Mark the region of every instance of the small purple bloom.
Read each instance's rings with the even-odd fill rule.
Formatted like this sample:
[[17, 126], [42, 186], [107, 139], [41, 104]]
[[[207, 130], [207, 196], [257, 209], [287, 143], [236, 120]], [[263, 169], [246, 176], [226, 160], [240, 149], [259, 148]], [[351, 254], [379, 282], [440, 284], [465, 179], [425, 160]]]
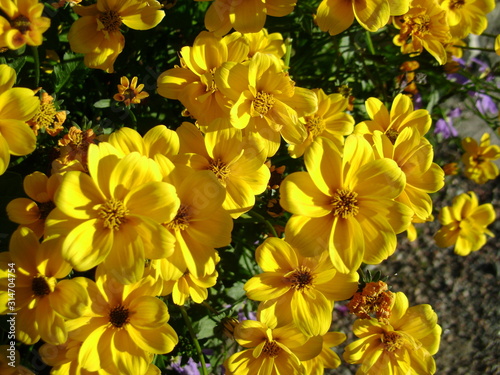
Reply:
[[476, 106], [480, 113], [484, 115], [487, 115], [487, 113], [494, 115], [498, 114], [498, 109], [495, 103], [490, 96], [487, 95], [479, 92], [476, 92], [474, 96], [476, 99]]
[[460, 108], [456, 108], [449, 111], [445, 119], [438, 119], [435, 124], [435, 128], [434, 133], [438, 134], [438, 133], [442, 134], [445, 139], [458, 136], [458, 132], [453, 125], [453, 119], [459, 117], [462, 112]]

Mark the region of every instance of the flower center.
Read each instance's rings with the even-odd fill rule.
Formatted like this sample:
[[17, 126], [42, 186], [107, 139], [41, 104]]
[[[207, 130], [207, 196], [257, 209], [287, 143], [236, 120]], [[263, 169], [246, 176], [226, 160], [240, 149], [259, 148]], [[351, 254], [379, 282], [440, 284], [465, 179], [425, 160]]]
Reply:
[[38, 111], [35, 115], [31, 121], [32, 122], [39, 125], [41, 129], [47, 129], [51, 127], [55, 121], [56, 117], [57, 111], [53, 103], [41, 103]]
[[332, 212], [335, 216], [339, 216], [345, 219], [346, 218], [354, 216], [359, 212], [359, 208], [357, 202], [357, 193], [342, 189], [337, 189], [337, 192], [333, 195], [331, 203], [333, 207], [332, 208]]
[[395, 142], [399, 134], [400, 133], [392, 129], [388, 129], [385, 133], [386, 136], [388, 137], [392, 144], [395, 144]]
[[48, 202], [38, 203], [39, 213], [40, 211], [40, 217], [38, 217], [42, 220], [45, 220], [51, 211], [56, 207], [53, 201], [46, 201]]
[[270, 94], [263, 92], [259, 91], [254, 99], [252, 104], [253, 106], [254, 111], [256, 112], [262, 117], [267, 114], [267, 113], [273, 106], [275, 102], [275, 99], [274, 99], [272, 94]]
[[306, 116], [306, 122], [305, 126], [309, 134], [311, 134], [314, 138], [321, 134], [325, 128], [325, 124], [322, 117], [321, 117], [317, 115], [313, 115], [311, 116]]
[[473, 156], [473, 161], [477, 163], [478, 164], [480, 164], [484, 162], [485, 160], [482, 155], [478, 155], [474, 157]]
[[118, 200], [111, 199], [107, 200], [105, 204], [102, 204], [99, 210], [99, 216], [103, 219], [105, 228], [117, 230], [120, 228], [120, 225], [126, 222], [126, 217], [129, 212], [124, 205], [122, 201]]
[[264, 346], [263, 351], [264, 354], [269, 357], [277, 357], [282, 350], [282, 348], [274, 341], [269, 341], [267, 340]]
[[122, 20], [118, 12], [112, 10], [108, 10], [108, 11], [99, 14], [98, 19], [102, 24], [102, 28], [99, 29], [102, 29], [108, 32], [114, 32], [118, 31], [122, 23]]
[[30, 19], [23, 15], [20, 15], [14, 19], [10, 21], [10, 25], [14, 28], [18, 30], [24, 35], [25, 34], [31, 29], [30, 26], [31, 24]]
[[32, 284], [32, 290], [35, 296], [37, 297], [41, 297], [50, 294], [52, 290], [51, 289], [46, 277], [41, 275], [34, 278], [33, 277]]
[[462, 8], [465, 4], [465, 0], [451, 0], [450, 3], [449, 7], [451, 10], [458, 9]]
[[221, 182], [226, 182], [224, 181], [228, 178], [230, 171], [230, 170], [227, 164], [225, 163], [220, 159], [212, 160], [214, 159], [212, 159], [209, 164], [209, 170], [211, 170]]
[[403, 337], [399, 334], [395, 332], [385, 332], [382, 337], [382, 341], [384, 344], [384, 350], [389, 352], [393, 352], [398, 349], [400, 349], [403, 345]]
[[206, 92], [216, 93], [214, 92], [218, 91], [218, 89], [215, 80], [214, 81], [215, 73], [216, 69], [214, 68], [202, 75], [201, 78], [202, 82], [204, 83], [206, 87], [205, 88]]
[[431, 20], [429, 15], [425, 13], [428, 10], [422, 9], [417, 13], [413, 15], [409, 13], [408, 15], [404, 16], [404, 21], [406, 26], [410, 29], [412, 34], [425, 34], [429, 33]]
[[114, 327], [119, 328], [123, 327], [123, 326], [129, 322], [130, 314], [128, 309], [121, 305], [120, 305], [113, 307], [109, 313], [109, 321]]
[[136, 91], [132, 89], [128, 88], [123, 92], [123, 93], [124, 100], [131, 100], [135, 98], [136, 96]]
[[301, 265], [300, 267], [291, 272], [286, 274], [285, 277], [291, 284], [291, 287], [297, 291], [301, 291], [309, 288], [312, 286], [312, 282], [314, 278], [309, 268], [305, 266]]
[[186, 230], [189, 225], [189, 221], [190, 217], [189, 212], [189, 207], [184, 205], [181, 205], [176, 215], [172, 221], [168, 223], [164, 224], [166, 228], [172, 230]]

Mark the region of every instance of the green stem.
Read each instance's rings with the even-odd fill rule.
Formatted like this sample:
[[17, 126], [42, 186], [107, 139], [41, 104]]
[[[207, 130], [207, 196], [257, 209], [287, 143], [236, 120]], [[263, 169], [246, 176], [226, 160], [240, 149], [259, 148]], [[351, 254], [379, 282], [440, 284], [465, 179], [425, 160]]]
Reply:
[[179, 306], [181, 313], [186, 324], [192, 340], [199, 357], [201, 365], [201, 374], [206, 375], [208, 375], [205, 360], [200, 345], [198, 341], [190, 320], [190, 319], [184, 307], [183, 306]]
[[495, 52], [495, 50], [493, 49], [477, 47], [462, 46], [454, 45], [453, 47], [465, 49], [471, 50], [475, 50], [487, 52]]
[[131, 109], [129, 108], [131, 107], [126, 106], [127, 111], [131, 118], [134, 126], [138, 125], [137, 124], [137, 119], [135, 115]]
[[484, 33], [480, 34], [480, 36], [484, 36], [494, 38], [498, 37], [496, 36], [498, 35], [487, 33], [482, 32]]
[[367, 45], [368, 49], [372, 55], [375, 55], [375, 51], [372, 40], [371, 35], [372, 34], [368, 31], [366, 31], [365, 34]]
[[285, 43], [286, 50], [284, 62], [285, 66], [285, 70], [288, 70], [289, 68], [290, 61], [292, 49], [292, 43], [293, 39], [291, 38], [286, 38]]
[[33, 46], [31, 47], [34, 60], [35, 68], [35, 87], [37, 87], [39, 86], [40, 76], [40, 63], [38, 50], [36, 46]]
[[256, 219], [260, 222], [265, 224], [270, 231], [273, 236], [279, 238], [276, 231], [270, 222], [263, 217], [263, 216], [252, 210], [247, 213], [250, 215], [250, 216]]

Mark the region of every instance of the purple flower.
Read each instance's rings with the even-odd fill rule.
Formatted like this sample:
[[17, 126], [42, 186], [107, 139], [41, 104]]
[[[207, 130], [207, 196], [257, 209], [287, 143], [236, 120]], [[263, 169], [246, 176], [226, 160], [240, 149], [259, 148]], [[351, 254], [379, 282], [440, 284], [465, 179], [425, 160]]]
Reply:
[[487, 115], [487, 113], [491, 113], [493, 115], [497, 115], [498, 113], [498, 109], [495, 103], [490, 96], [487, 95], [479, 92], [477, 92], [473, 95], [476, 99], [476, 106], [480, 113], [484, 115]]
[[180, 357], [179, 356], [175, 363], [172, 363], [171, 366], [172, 370], [176, 370], [179, 375], [200, 375], [200, 373], [199, 368], [200, 364], [195, 362], [192, 358], [189, 358], [187, 363], [182, 368], [180, 364], [182, 358]]
[[435, 124], [435, 128], [434, 133], [438, 134], [438, 133], [442, 134], [445, 139], [458, 136], [458, 132], [453, 125], [453, 119], [459, 117], [462, 112], [460, 108], [456, 108], [449, 111], [445, 119], [438, 119]]

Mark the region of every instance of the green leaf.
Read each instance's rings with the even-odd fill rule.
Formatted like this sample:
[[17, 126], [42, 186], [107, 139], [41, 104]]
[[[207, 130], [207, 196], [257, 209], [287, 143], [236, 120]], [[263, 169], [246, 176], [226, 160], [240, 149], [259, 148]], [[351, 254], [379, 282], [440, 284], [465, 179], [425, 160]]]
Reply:
[[94, 103], [94, 107], [99, 108], [109, 108], [111, 105], [111, 99], [102, 99]]
[[67, 52], [63, 55], [63, 61], [59, 64], [54, 67], [55, 85], [55, 93], [59, 92], [67, 83], [72, 73], [77, 69], [78, 69], [82, 61], [82, 58], [79, 58], [79, 55]]
[[231, 297], [232, 299], [237, 300], [241, 299], [245, 294], [245, 292], [243, 288], [244, 284], [243, 282], [239, 281], [234, 283], [232, 287], [228, 288], [225, 292], [227, 296]]
[[209, 316], [206, 316], [201, 319], [195, 324], [195, 331], [197, 332], [197, 336], [196, 334], [198, 340], [211, 337], [214, 335], [214, 329], [217, 323], [210, 318]]

